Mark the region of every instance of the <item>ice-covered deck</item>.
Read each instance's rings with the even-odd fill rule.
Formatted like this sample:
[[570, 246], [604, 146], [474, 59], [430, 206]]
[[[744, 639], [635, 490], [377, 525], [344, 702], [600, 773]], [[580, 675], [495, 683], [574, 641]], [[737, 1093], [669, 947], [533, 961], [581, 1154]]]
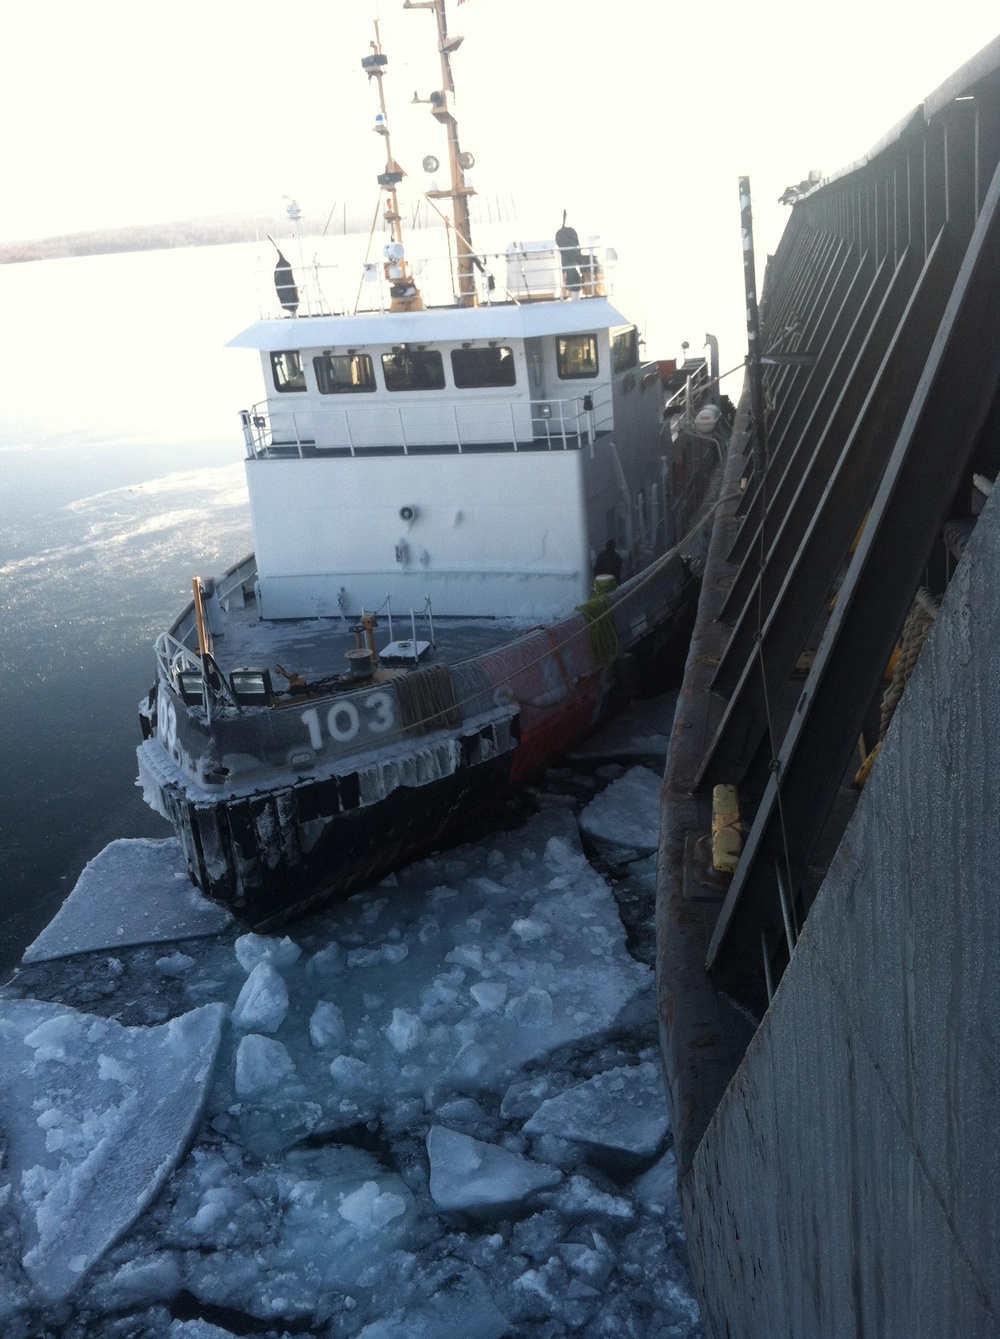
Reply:
[[[261, 619], [252, 592], [256, 576], [256, 560], [251, 554], [211, 584], [213, 593], [206, 598], [206, 619], [212, 636], [214, 659], [227, 676], [235, 669], [269, 669], [276, 692], [287, 685], [276, 665], [311, 682], [350, 672], [346, 652], [357, 648], [359, 623], [354, 615], [280, 620]], [[504, 645], [524, 634], [534, 625], [515, 619], [437, 617], [424, 605], [418, 612], [391, 606], [388, 600], [381, 608], [365, 611], [376, 615], [375, 644], [380, 657], [390, 643], [423, 643], [419, 658], [403, 647], [401, 656], [388, 657], [388, 663], [402, 667], [435, 664], [453, 664]], [[156, 644], [161, 679], [172, 684], [174, 669], [199, 667], [197, 631], [193, 604], [189, 604]]]
[[[311, 681], [350, 671], [346, 653], [357, 647], [356, 619], [349, 616], [274, 621], [260, 619], [253, 604], [223, 614], [224, 632], [214, 638], [214, 657], [226, 672], [238, 667], [270, 669], [276, 691], [284, 686], [280, 673], [275, 673], [276, 664]], [[425, 612], [411, 619], [409, 612], [394, 611], [390, 625], [385, 609], [377, 615], [376, 648], [380, 654], [389, 643], [430, 643], [420, 656], [419, 664], [452, 664], [510, 642], [528, 630], [529, 624], [507, 619], [479, 619], [433, 618], [433, 631]], [[405, 667], [418, 662], [406, 653], [400, 658], [390, 658], [390, 663]]]

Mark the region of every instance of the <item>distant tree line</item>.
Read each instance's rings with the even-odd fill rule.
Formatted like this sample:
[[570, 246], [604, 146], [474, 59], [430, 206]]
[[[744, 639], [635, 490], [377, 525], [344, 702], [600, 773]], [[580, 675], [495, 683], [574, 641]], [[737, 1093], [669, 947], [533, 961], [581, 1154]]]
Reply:
[[[46, 238], [0, 243], [0, 263], [15, 263], [66, 257], [256, 241], [269, 234], [280, 240], [292, 236], [292, 226], [285, 215], [253, 214], [208, 217], [175, 222], [93, 230]], [[368, 231], [371, 219], [338, 204], [326, 214], [303, 214], [301, 221], [303, 235], [310, 236]]]
[[[257, 241], [269, 235], [280, 241], [292, 237], [292, 225], [284, 213], [224, 215], [154, 224], [92, 230], [44, 238], [0, 243], [0, 265], [68, 257]], [[301, 226], [304, 237], [368, 233], [372, 224], [372, 213], [339, 203], [326, 213], [302, 213]], [[513, 199], [497, 195], [474, 197], [472, 215], [474, 224], [511, 222], [517, 217]], [[404, 229], [438, 228], [442, 225], [441, 211], [420, 197], [404, 212]], [[382, 230], [381, 214], [375, 224], [380, 237]]]

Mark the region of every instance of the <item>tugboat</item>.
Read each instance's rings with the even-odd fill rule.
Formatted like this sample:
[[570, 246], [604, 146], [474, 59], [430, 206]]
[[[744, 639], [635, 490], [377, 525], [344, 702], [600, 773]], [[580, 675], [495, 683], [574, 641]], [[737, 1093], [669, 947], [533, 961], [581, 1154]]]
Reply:
[[641, 360], [638, 330], [610, 302], [614, 252], [581, 240], [565, 218], [551, 241], [513, 243], [497, 255], [476, 250], [471, 239], [471, 156], [460, 147], [450, 60], [462, 39], [448, 35], [445, 0], [428, 0], [436, 22], [442, 79], [428, 106], [445, 134], [449, 187], [424, 193], [443, 221], [445, 294], [435, 288], [435, 261], [410, 261], [397, 194], [405, 173], [393, 156], [384, 86], [388, 63], [378, 30], [362, 65], [378, 95], [375, 128], [386, 148], [377, 208], [387, 235], [381, 257], [339, 288], [336, 274], [292, 264], [275, 244], [274, 309], [231, 342], [260, 352], [267, 398], [241, 414], [255, 552], [214, 580], [194, 578], [192, 602], [156, 641], [157, 680], [140, 710], [139, 777], [147, 802], [173, 825], [196, 886], [260, 928], [271, 928], [392, 869], [477, 813], [488, 812], [559, 753], [594, 728], [676, 635], [697, 585], [692, 557], [707, 537], [706, 502], [719, 475], [727, 428], [719, 403], [717, 350], [677, 368]]

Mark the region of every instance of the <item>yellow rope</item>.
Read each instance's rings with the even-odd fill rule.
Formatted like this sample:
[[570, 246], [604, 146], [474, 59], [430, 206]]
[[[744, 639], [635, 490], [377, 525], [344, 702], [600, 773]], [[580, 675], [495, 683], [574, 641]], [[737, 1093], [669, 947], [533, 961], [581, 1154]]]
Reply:
[[593, 597], [576, 608], [588, 625], [591, 652], [596, 662], [601, 665], [609, 665], [619, 656], [619, 640], [614, 623], [605, 617], [612, 611], [612, 604], [607, 594]]

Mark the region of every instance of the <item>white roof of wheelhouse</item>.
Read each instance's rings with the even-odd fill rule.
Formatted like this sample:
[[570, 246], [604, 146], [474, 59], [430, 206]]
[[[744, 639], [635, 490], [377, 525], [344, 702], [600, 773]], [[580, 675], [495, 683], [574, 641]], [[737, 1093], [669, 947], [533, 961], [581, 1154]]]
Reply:
[[574, 333], [628, 325], [627, 319], [603, 297], [581, 299], [428, 309], [420, 312], [368, 313], [349, 316], [308, 316], [258, 321], [231, 340], [226, 347], [255, 349], [263, 351], [344, 346], [389, 345], [402, 343], [517, 338]]

